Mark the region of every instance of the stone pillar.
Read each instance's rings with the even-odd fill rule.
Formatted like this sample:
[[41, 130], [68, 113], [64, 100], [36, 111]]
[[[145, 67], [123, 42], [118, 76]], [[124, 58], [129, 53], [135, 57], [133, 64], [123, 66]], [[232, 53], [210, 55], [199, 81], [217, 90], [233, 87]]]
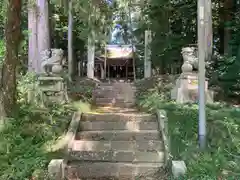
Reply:
[[35, 4], [37, 2], [33, 1], [32, 3], [29, 3], [28, 12], [28, 27], [29, 33], [28, 50], [28, 71], [31, 72], [36, 72], [40, 69], [38, 66], [38, 47], [38, 40], [37, 33], [38, 35], [37, 24], [37, 8]]
[[[48, 0], [37, 0], [38, 20], [37, 29], [38, 27], [38, 51], [40, 55], [43, 51], [51, 49], [50, 48], [50, 36], [49, 19], [49, 4]], [[38, 71], [38, 72], [42, 73], [41, 62], [40, 58], [38, 58], [38, 63], [37, 67], [39, 68]]]
[[95, 40], [94, 33], [93, 35], [88, 37], [88, 56], [87, 71], [87, 77], [93, 79], [94, 77], [94, 66], [95, 50]]
[[146, 32], [145, 30], [145, 47], [144, 62], [144, 78], [147, 78], [151, 77], [151, 53], [150, 44], [152, 39], [151, 36], [151, 31], [147, 30]]
[[73, 22], [72, 5], [72, 0], [69, 0], [68, 19], [68, 74], [71, 81], [74, 74], [74, 70], [73, 53]]

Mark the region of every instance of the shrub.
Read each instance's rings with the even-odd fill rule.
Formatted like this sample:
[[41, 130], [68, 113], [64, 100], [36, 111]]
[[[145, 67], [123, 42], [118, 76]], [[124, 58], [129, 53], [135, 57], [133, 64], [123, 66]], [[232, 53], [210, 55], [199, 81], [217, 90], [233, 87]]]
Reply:
[[240, 168], [238, 164], [240, 163], [240, 120], [239, 122], [240, 112], [239, 108], [234, 107], [224, 104], [217, 103], [212, 105], [208, 105], [206, 110], [207, 114], [207, 150], [203, 152], [198, 151], [198, 104], [190, 104], [180, 105], [170, 101], [167, 95], [155, 87], [149, 91], [141, 92], [141, 96], [138, 96], [138, 106], [142, 109], [153, 112], [157, 109], [164, 109], [168, 112], [169, 130], [171, 142], [170, 146], [173, 159], [177, 160], [181, 159], [186, 161], [188, 168], [188, 172], [184, 179], [200, 179], [204, 180], [227, 179], [240, 179]]

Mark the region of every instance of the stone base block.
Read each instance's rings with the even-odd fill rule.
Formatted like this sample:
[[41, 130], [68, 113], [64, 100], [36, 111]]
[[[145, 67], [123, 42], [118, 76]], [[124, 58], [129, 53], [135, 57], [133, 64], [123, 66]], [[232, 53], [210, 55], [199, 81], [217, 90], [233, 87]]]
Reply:
[[[171, 93], [172, 96], [171, 97], [174, 101], [175, 99], [177, 103], [186, 103], [191, 102], [189, 103], [194, 103], [198, 102], [198, 89], [193, 90], [181, 89], [183, 88], [179, 88], [176, 90], [172, 90]], [[206, 103], [213, 103], [213, 93], [214, 95], [213, 91], [207, 90], [205, 90], [205, 99]]]
[[[173, 90], [172, 88], [171, 95], [171, 99], [175, 100], [179, 103], [186, 103], [191, 102], [189, 103], [194, 103], [198, 101], [198, 78], [197, 74], [193, 74], [193, 73], [191, 74], [181, 74], [181, 76], [177, 79], [176, 84], [176, 85]], [[213, 91], [208, 90], [208, 81], [205, 81], [205, 90], [206, 102], [208, 103], [212, 103], [213, 101]]]
[[184, 161], [172, 161], [172, 173], [174, 177], [175, 178], [179, 178], [181, 176], [185, 175], [185, 174], [187, 170], [187, 169], [186, 165]]
[[58, 180], [63, 180], [65, 175], [64, 176], [65, 163], [63, 159], [54, 159], [52, 160], [51, 160], [48, 166], [48, 174], [50, 178]]

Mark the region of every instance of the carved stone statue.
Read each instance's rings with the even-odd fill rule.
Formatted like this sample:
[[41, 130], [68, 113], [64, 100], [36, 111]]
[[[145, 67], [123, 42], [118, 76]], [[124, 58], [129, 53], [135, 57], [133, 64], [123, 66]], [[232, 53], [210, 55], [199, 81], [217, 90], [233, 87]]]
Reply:
[[63, 64], [65, 59], [64, 57], [64, 53], [62, 49], [49, 49], [51, 50], [46, 50], [41, 53], [41, 66], [42, 72], [47, 74], [50, 75], [56, 74], [56, 75], [61, 73], [63, 69]]
[[184, 47], [183, 49], [182, 47], [182, 52], [180, 53], [182, 53], [184, 64], [183, 62], [182, 68], [182, 72], [185, 73], [190, 73], [194, 70], [198, 70], [198, 64], [197, 49], [193, 47]]
[[[182, 48], [183, 63], [182, 67], [182, 72], [178, 79], [177, 78], [176, 83], [174, 87], [171, 91], [171, 99], [175, 100], [179, 103], [194, 102], [196, 103], [198, 100], [198, 53], [197, 48], [188, 46], [189, 47], [186, 47]], [[209, 81], [205, 80], [205, 92], [206, 102], [208, 103], [212, 103], [213, 101], [213, 91], [209, 90], [208, 87], [208, 82]]]
[[117, 24], [114, 29], [111, 35], [111, 44], [125, 44], [123, 38], [123, 34], [124, 30], [123, 32], [122, 26]]

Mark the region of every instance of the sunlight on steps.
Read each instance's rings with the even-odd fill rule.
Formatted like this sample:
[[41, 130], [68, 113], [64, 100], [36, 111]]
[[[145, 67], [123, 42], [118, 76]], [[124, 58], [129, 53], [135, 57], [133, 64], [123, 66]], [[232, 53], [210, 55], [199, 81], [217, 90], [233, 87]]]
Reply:
[[85, 102], [81, 101], [77, 101], [73, 103], [73, 107], [80, 111], [81, 112], [85, 112], [83, 113], [87, 112], [91, 112], [92, 111], [90, 103]]

